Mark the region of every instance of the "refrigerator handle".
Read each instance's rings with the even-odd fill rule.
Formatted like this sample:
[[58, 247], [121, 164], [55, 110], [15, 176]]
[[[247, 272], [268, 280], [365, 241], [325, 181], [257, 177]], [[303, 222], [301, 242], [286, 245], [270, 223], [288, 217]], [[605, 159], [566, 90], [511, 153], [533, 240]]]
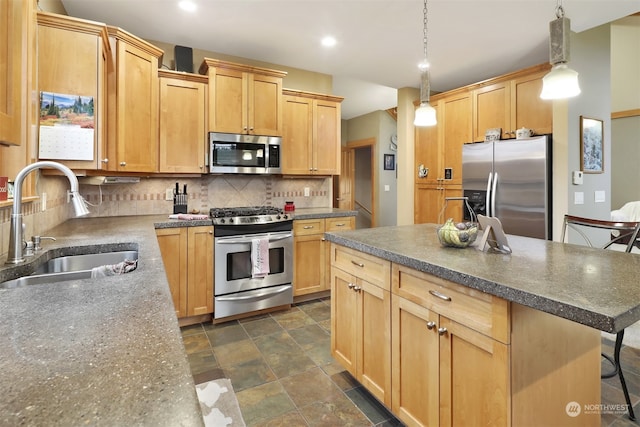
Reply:
[[491, 216], [496, 216], [496, 194], [498, 178], [498, 173], [494, 171], [494, 177], [492, 185], [491, 196]]
[[492, 216], [491, 213], [491, 191], [492, 177], [493, 173], [491, 172], [490, 171], [487, 181], [486, 199], [485, 202], [485, 210], [486, 216]]

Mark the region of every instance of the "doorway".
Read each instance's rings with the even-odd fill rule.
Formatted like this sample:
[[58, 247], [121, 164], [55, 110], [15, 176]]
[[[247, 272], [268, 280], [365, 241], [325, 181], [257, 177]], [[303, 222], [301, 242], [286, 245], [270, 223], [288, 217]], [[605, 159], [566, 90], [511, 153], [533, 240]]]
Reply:
[[356, 229], [374, 227], [376, 223], [375, 213], [376, 209], [374, 186], [375, 180], [375, 163], [376, 141], [374, 137], [361, 140], [348, 142], [346, 146], [342, 147], [341, 156], [341, 176], [335, 176], [333, 182], [334, 192], [337, 196], [334, 201], [334, 207], [359, 211], [356, 217]]

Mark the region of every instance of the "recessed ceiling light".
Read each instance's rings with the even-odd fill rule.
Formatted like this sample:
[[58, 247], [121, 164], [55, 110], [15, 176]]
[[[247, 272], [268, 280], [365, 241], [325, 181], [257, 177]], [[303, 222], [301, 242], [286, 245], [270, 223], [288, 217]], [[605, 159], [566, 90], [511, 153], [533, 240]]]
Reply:
[[327, 36], [323, 38], [321, 42], [323, 46], [327, 47], [331, 47], [335, 46], [337, 42], [335, 38], [331, 36]]
[[186, 11], [190, 12], [194, 12], [197, 8], [197, 7], [196, 3], [190, 0], [183, 0], [178, 3], [180, 8]]

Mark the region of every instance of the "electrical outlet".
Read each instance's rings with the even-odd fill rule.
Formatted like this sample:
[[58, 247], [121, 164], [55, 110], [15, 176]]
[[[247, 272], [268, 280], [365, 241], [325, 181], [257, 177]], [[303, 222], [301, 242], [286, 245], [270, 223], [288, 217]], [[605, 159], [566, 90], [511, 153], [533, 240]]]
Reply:
[[173, 199], [173, 189], [171, 188], [167, 188], [166, 191], [165, 196], [165, 200], [170, 201], [174, 200]]
[[308, 187], [304, 187], [304, 195], [305, 197], [309, 197], [310, 195], [310, 188]]
[[42, 193], [41, 199], [41, 203], [42, 211], [44, 211], [46, 210], [47, 200], [47, 195], [46, 193]]

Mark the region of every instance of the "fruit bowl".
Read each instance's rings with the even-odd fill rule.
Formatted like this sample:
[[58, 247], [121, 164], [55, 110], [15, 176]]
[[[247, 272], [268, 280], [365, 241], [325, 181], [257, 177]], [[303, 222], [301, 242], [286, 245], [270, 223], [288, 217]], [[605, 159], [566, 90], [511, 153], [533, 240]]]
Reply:
[[437, 228], [437, 234], [440, 242], [443, 246], [459, 248], [465, 248], [471, 244], [476, 240], [478, 231], [478, 224], [475, 222], [468, 222], [454, 223], [453, 219], [449, 218], [445, 223], [445, 224]]

